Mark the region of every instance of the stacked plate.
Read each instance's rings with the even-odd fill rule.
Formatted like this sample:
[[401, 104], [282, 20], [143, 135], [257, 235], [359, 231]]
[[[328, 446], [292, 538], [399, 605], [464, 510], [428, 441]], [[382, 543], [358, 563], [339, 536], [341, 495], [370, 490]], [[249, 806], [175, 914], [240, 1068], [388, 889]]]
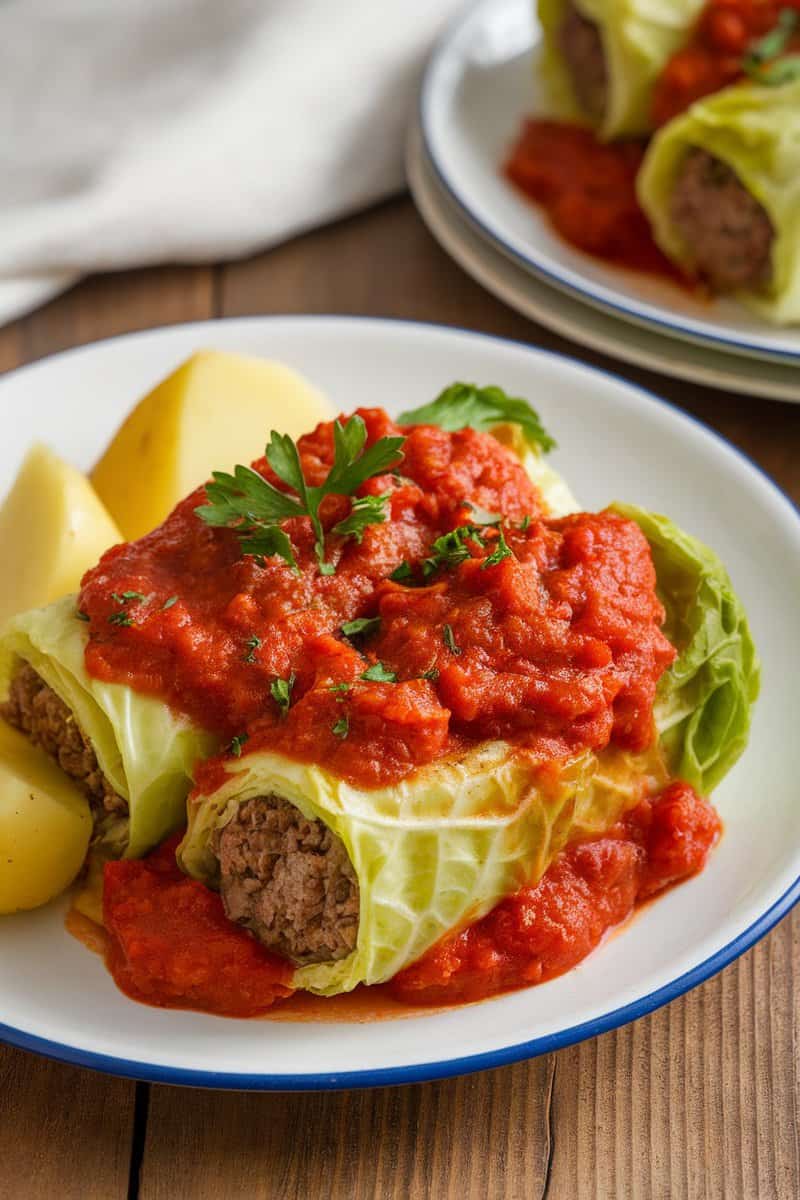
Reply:
[[800, 330], [771, 326], [732, 300], [705, 301], [694, 297], [671, 283], [603, 264], [560, 241], [542, 213], [504, 179], [500, 168], [524, 117], [537, 112], [535, 59], [540, 35], [531, 0], [478, 0], [448, 28], [429, 62], [421, 88], [418, 119], [410, 131], [407, 156], [408, 175], [416, 204], [429, 229], [448, 253], [483, 286], [523, 314], [580, 343], [629, 362], [681, 378], [747, 394], [800, 402]]

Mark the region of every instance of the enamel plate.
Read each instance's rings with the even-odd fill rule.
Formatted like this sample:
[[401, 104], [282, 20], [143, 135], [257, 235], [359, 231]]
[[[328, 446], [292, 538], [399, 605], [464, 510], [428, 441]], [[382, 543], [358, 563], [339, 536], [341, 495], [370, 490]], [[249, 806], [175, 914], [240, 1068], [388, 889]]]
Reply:
[[655, 331], [715, 348], [800, 365], [800, 330], [772, 326], [733, 300], [703, 301], [666, 281], [607, 265], [569, 246], [552, 229], [540, 210], [502, 176], [501, 167], [524, 118], [542, 110], [534, 71], [539, 33], [532, 0], [478, 0], [449, 27], [429, 63], [420, 94], [420, 117], [426, 151], [440, 181], [478, 231], [517, 263], [547, 282], [618, 317]]
[[192, 352], [205, 347], [279, 358], [310, 377], [343, 410], [381, 402], [391, 413], [426, 401], [455, 378], [491, 382], [531, 399], [560, 444], [553, 461], [588, 509], [620, 497], [666, 513], [720, 552], [747, 607], [763, 662], [763, 694], [757, 705], [750, 748], [715, 795], [726, 833], [703, 874], [659, 899], [572, 972], [550, 983], [461, 1009], [368, 1022], [234, 1020], [140, 1006], [118, 992], [100, 960], [64, 930], [65, 902], [28, 914], [0, 918], [0, 1037], [21, 1047], [97, 1069], [158, 1081], [246, 1089], [315, 1089], [409, 1082], [496, 1066], [569, 1044], [641, 1016], [704, 980], [739, 955], [786, 913], [800, 894], [800, 809], [796, 797], [800, 765], [793, 687], [800, 674], [800, 518], [783, 494], [737, 451], [699, 423], [620, 379], [554, 355], [469, 332], [401, 322], [326, 317], [286, 317], [204, 323], [136, 334], [70, 351], [0, 379], [0, 495], [8, 487], [28, 445], [39, 437], [83, 469], [90, 466], [137, 399]]

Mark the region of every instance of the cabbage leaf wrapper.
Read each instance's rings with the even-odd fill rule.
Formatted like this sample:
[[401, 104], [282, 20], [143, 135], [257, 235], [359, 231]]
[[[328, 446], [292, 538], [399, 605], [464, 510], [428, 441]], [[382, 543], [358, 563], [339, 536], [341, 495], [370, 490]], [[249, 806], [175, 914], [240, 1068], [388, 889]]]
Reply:
[[[577, 0], [575, 6], [581, 15], [594, 22], [598, 29], [605, 54], [608, 88], [605, 113], [597, 132], [605, 140], [646, 134], [652, 131], [651, 106], [655, 83], [670, 58], [685, 42], [704, 5], [704, 0]], [[559, 45], [559, 31], [569, 6], [569, 0], [538, 0], [538, 13], [543, 32], [543, 52], [541, 70], [553, 115], [589, 124], [589, 119], [578, 104], [570, 76]]]
[[300, 763], [268, 750], [225, 761], [226, 781], [211, 794], [194, 793], [189, 800], [189, 828], [177, 856], [186, 873], [213, 887], [219, 885], [219, 867], [214, 847], [218, 834], [246, 801], [259, 796], [280, 796], [296, 806], [305, 817], [323, 821], [343, 843], [359, 883], [360, 911], [356, 949], [345, 959], [297, 967], [293, 985], [325, 996], [347, 991], [361, 983], [374, 984], [390, 979], [448, 932], [480, 918], [503, 897], [540, 878], [560, 849], [571, 839], [601, 835], [648, 792], [662, 787], [666, 777], [658, 751], [638, 756], [610, 748], [599, 756], [586, 752], [558, 763], [537, 761], [504, 741], [485, 742], [457, 759], [430, 764], [392, 787], [357, 789], [320, 766]]
[[785, 325], [800, 322], [800, 79], [780, 86], [768, 86], [747, 82], [736, 84], [695, 103], [661, 130], [649, 145], [637, 182], [638, 198], [651, 224], [659, 246], [672, 261], [690, 271], [693, 257], [671, 220], [671, 198], [679, 170], [690, 147], [701, 149], [726, 163], [768, 214], [775, 233], [771, 256], [771, 279], [762, 289], [737, 291], [736, 298], [773, 324]]
[[5, 699], [20, 658], [30, 665], [70, 709], [80, 729], [92, 744], [99, 766], [117, 794], [128, 802], [129, 814], [110, 813], [96, 831], [108, 854], [140, 857], [184, 824], [186, 796], [192, 785], [194, 763], [215, 751], [217, 740], [172, 711], [164, 702], [118, 683], [108, 683], [92, 678], [85, 669], [84, 652], [88, 637], [87, 625], [76, 617], [76, 596], [69, 596], [46, 607], [21, 614], [9, 621], [0, 637], [0, 699]]
[[715, 553], [668, 518], [630, 505], [614, 504], [614, 510], [638, 523], [650, 545], [657, 576], [657, 591], [667, 613], [663, 630], [680, 655], [659, 681], [654, 712], [655, 723], [671, 774], [689, 782], [700, 794], [709, 795], [745, 750], [749, 735], [752, 705], [757, 698], [760, 684], [760, 666], [744, 608], [734, 589], [725, 568]]

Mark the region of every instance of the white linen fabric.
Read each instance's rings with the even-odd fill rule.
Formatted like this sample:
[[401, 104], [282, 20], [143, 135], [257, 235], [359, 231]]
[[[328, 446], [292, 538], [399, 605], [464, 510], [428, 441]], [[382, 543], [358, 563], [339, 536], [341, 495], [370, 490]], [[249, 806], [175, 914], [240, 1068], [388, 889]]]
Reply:
[[41, 303], [86, 272], [168, 261], [199, 261], [241, 256], [370, 203], [402, 186], [402, 139], [426, 53], [458, 0], [0, 0], [0, 323]]

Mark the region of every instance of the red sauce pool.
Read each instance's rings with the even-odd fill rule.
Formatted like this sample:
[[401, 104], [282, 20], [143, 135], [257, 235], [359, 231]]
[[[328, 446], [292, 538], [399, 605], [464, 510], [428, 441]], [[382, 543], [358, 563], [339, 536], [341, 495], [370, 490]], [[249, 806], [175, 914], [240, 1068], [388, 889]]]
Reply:
[[364, 1021], [408, 1014], [408, 1006], [436, 1009], [543, 982], [569, 970], [593, 950], [609, 930], [626, 920], [640, 902], [701, 870], [722, 826], [713, 808], [684, 783], [674, 783], [653, 800], [644, 800], [604, 837], [572, 845], [560, 854], [536, 886], [523, 888], [469, 928], [448, 937], [387, 984], [331, 999], [290, 994], [291, 966], [265, 950], [241, 928], [226, 921], [219, 895], [180, 874], [174, 860], [175, 837], [145, 860], [107, 864], [105, 871], [104, 910], [108, 936], [105, 959], [119, 987], [134, 999], [157, 1006], [195, 1009], [227, 1016], [270, 1016], [280, 1020]]
[[[800, 14], [800, 0], [709, 0], [687, 44], [674, 55], [663, 71], [654, 91], [652, 116], [656, 126], [661, 126], [688, 108], [692, 103], [729, 85], [744, 77], [742, 60], [751, 44], [776, 27], [781, 10], [793, 9]], [[785, 52], [796, 52], [800, 46], [800, 37], [793, 37], [786, 46]]]
[[664, 256], [655, 243], [648, 221], [637, 202], [635, 182], [646, 148], [644, 143], [629, 141], [607, 144], [599, 142], [591, 131], [569, 123], [543, 119], [527, 119], [504, 167], [505, 176], [545, 210], [553, 226], [563, 239], [587, 254], [621, 267], [666, 278], [690, 288], [695, 286]]
[[[161, 528], [138, 542], [115, 547], [85, 576], [79, 604], [90, 619], [86, 664], [90, 674], [157, 695], [226, 740], [247, 731], [246, 753], [261, 746], [322, 765], [364, 788], [390, 784], [438, 758], [488, 738], [507, 737], [552, 757], [589, 747], [600, 750], [610, 742], [638, 750], [650, 743], [655, 685], [676, 654], [659, 629], [663, 618], [649, 546], [637, 525], [609, 512], [547, 520], [538, 494], [516, 457], [487, 434], [418, 426], [408, 429], [400, 471], [368, 481], [364, 490], [390, 494], [391, 519], [367, 529], [361, 544], [331, 537], [335, 574], [322, 576], [316, 566], [310, 522], [304, 517], [284, 522], [298, 555], [299, 575], [279, 560], [242, 556], [235, 531], [204, 526], [193, 510], [204, 500], [203, 488], [177, 507]], [[472, 519], [468, 501], [502, 515], [509, 553], [490, 563], [498, 530], [484, 529], [485, 546], [470, 538], [463, 558], [425, 578], [420, 564], [436, 539]], [[300, 460], [309, 483], [324, 478], [333, 459], [332, 422], [299, 440]], [[380, 629], [360, 641], [342, 637], [341, 624], [357, 617], [380, 617]], [[362, 410], [370, 441], [399, 431], [383, 411]], [[283, 714], [269, 692], [275, 679], [296, 675], [288, 714]], [[198, 775], [201, 790], [214, 790], [220, 766], [211, 762]], [[345, 514], [349, 501], [334, 496], [324, 521], [329, 527]], [[403, 561], [412, 565], [410, 585], [387, 578]], [[363, 677], [380, 663], [390, 674], [391, 683]], [[274, 483], [278, 482], [263, 459], [254, 467]], [[141, 598], [121, 607], [124, 594]]]

